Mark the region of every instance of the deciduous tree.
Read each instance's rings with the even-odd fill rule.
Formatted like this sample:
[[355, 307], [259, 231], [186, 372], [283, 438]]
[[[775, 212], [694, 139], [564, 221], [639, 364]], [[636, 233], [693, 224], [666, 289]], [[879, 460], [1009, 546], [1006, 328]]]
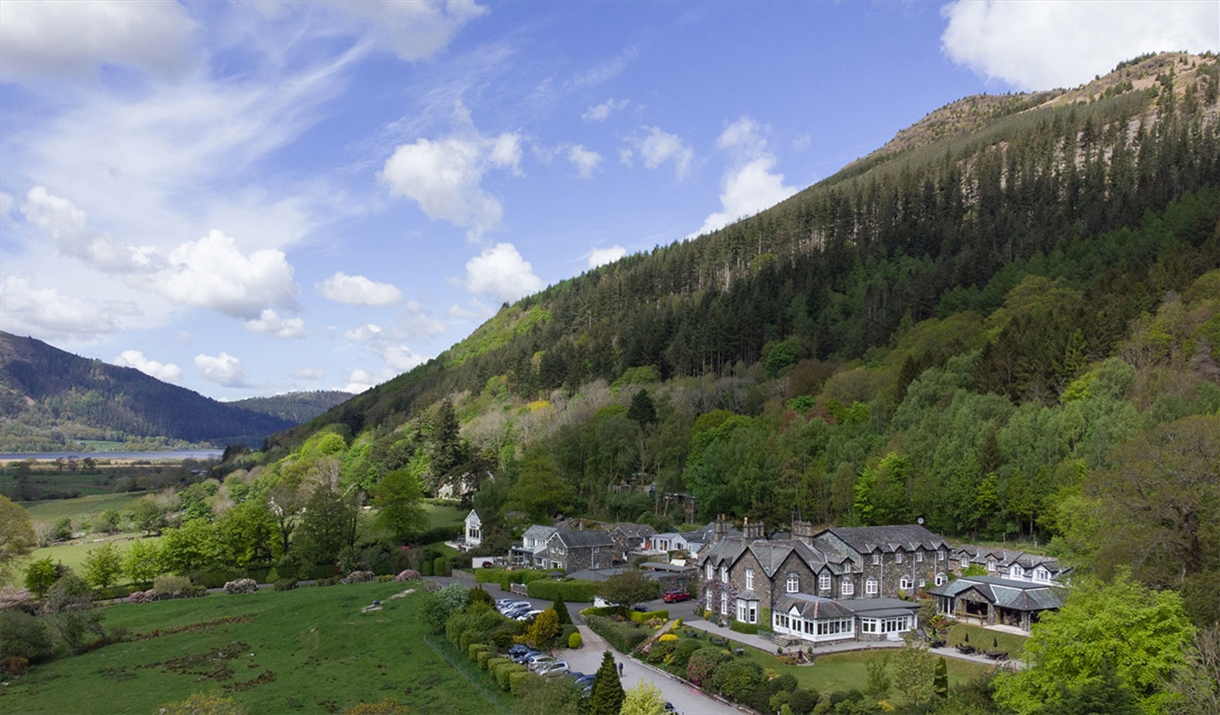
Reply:
[[90, 550], [86, 556], [85, 565], [85, 573], [89, 583], [99, 588], [105, 589], [116, 582], [123, 572], [123, 555], [113, 542], [106, 542], [100, 546]]
[[621, 715], [665, 715], [665, 701], [659, 688], [652, 684], [641, 679], [636, 686], [626, 691], [621, 710]]
[[418, 478], [407, 469], [399, 469], [387, 473], [374, 488], [374, 505], [381, 508], [377, 518], [378, 523], [392, 532], [396, 538], [405, 542], [418, 535], [427, 528], [428, 518], [423, 506], [423, 490]]
[[4, 496], [0, 496], [0, 580], [5, 580], [19, 563], [36, 547], [37, 539], [28, 512], [23, 508]]

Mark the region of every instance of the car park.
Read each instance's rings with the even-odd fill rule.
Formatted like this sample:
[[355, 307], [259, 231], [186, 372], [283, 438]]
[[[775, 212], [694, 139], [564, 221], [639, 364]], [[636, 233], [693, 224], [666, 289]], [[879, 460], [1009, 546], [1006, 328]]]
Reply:
[[531, 605], [519, 605], [501, 612], [504, 616], [511, 619], [515, 619], [522, 614], [528, 612], [533, 609]]
[[586, 674], [580, 671], [574, 671], [570, 670], [564, 674], [571, 678], [575, 681], [577, 681], [586, 676]]
[[522, 664], [526, 663], [532, 657], [545, 655], [539, 651], [531, 649], [529, 649], [524, 652], [516, 656], [510, 656], [514, 663]]
[[689, 600], [693, 597], [689, 592], [682, 590], [672, 590], [670, 591], [666, 591], [663, 595], [664, 602], [669, 603], [674, 603]]

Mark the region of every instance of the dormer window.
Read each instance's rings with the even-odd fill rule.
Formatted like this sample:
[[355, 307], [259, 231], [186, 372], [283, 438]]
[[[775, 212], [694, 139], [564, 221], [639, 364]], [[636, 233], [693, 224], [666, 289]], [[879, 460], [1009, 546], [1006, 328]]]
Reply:
[[894, 562], [897, 563], [903, 563], [903, 555], [901, 551], [895, 551]]
[[829, 573], [823, 573], [819, 575], [819, 589], [823, 591], [829, 591], [831, 586], [831, 577]]
[[944, 561], [945, 559], [945, 553], [942, 551], [938, 550], [937, 553], [937, 560], [940, 561]]
[[714, 568], [713, 564], [709, 563], [706, 566], [706, 580], [712, 580], [714, 576]]
[[880, 562], [880, 555], [877, 551], [872, 554], [872, 564], [877, 566]]
[[752, 568], [745, 568], [745, 588], [748, 590], [752, 590], [754, 587], [754, 573]]
[[1024, 568], [1017, 564], [1014, 564], [1010, 569], [1010, 576], [1014, 578], [1024, 578]]
[[799, 575], [795, 572], [788, 572], [786, 579], [786, 593], [795, 593], [799, 592]]
[[922, 551], [919, 551], [915, 552], [915, 561], [918, 562], [922, 562], [923, 560], [923, 553]]
[[720, 568], [720, 579], [722, 583], [728, 583], [728, 572], [727, 567], [722, 565]]
[[988, 572], [996, 572], [996, 562], [993, 560], [988, 560], [987, 566]]
[[960, 563], [960, 567], [963, 569], [967, 569], [969, 566], [969, 560], [967, 556], [962, 556]]

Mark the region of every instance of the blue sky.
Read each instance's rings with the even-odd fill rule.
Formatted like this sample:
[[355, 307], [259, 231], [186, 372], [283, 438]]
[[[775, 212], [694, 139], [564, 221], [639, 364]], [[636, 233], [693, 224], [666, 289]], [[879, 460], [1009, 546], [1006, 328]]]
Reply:
[[1156, 50], [1220, 51], [1220, 4], [1213, 2], [603, 2], [29, 2], [4, 0], [0, 10], [0, 328], [86, 356], [131, 367], [222, 400], [308, 389], [365, 389], [438, 354], [471, 332], [502, 304], [626, 254], [686, 239], [772, 205], [873, 150], [932, 110], [969, 94], [1076, 86], [1129, 57]]

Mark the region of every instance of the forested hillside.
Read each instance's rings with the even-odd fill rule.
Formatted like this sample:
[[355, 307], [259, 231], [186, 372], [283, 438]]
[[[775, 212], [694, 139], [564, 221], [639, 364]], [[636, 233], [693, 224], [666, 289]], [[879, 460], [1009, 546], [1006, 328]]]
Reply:
[[240, 441], [257, 447], [267, 435], [294, 424], [288, 420], [217, 402], [192, 391], [159, 381], [137, 370], [78, 357], [37, 340], [0, 332], [0, 451], [49, 451], [79, 449], [74, 440], [87, 439], [140, 444], [150, 438], [165, 447], [176, 441], [224, 446]]
[[271, 440], [264, 486], [335, 476], [368, 492], [388, 473], [404, 469], [432, 488], [450, 482], [471, 493], [491, 545], [500, 547], [512, 525], [559, 514], [650, 521], [662, 528], [723, 513], [784, 529], [794, 507], [818, 524], [884, 524], [924, 518], [931, 529], [959, 539], [1023, 540], [1025, 548], [1048, 548], [1087, 571], [1128, 566], [1149, 585], [1180, 589], [1196, 622], [1220, 620], [1220, 473], [1220, 124], [1216, 57], [1172, 54], [1141, 58], [1082, 88], [996, 100], [970, 98], [929, 116], [890, 145], [769, 210], [709, 235], [622, 259], [505, 307], [472, 336], [432, 361]]
[[234, 406], [260, 413], [275, 416], [296, 424], [303, 423], [351, 398], [351, 393], [335, 390], [328, 391], [319, 390], [315, 391], [292, 392], [268, 397], [247, 398], [229, 403]]

